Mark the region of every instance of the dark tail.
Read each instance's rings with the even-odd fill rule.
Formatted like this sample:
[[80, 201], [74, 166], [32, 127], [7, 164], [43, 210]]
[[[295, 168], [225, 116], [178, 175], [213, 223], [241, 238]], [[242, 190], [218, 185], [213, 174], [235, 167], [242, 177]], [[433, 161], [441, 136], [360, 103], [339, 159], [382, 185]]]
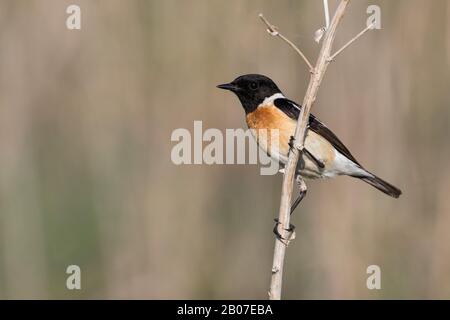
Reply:
[[374, 175], [370, 175], [372, 176], [361, 177], [357, 177], [381, 191], [386, 194], [392, 197], [397, 198], [402, 194], [401, 190], [400, 190], [394, 186], [378, 177]]

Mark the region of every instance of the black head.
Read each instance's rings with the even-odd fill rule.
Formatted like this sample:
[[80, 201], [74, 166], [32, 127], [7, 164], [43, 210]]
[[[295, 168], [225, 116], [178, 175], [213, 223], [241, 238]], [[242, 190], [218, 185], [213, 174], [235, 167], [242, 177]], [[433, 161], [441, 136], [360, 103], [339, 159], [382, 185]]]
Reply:
[[221, 89], [229, 90], [235, 93], [238, 97], [247, 114], [254, 111], [265, 99], [277, 93], [281, 93], [281, 92], [274, 82], [269, 78], [265, 76], [257, 74], [249, 74], [238, 77], [230, 83], [216, 86]]

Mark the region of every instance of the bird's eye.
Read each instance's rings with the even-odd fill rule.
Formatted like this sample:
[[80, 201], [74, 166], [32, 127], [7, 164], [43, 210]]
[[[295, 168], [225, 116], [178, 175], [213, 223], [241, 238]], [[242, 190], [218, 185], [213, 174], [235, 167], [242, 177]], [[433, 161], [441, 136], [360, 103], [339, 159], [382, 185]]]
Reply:
[[257, 82], [251, 82], [249, 86], [251, 90], [254, 90], [258, 89], [259, 85]]

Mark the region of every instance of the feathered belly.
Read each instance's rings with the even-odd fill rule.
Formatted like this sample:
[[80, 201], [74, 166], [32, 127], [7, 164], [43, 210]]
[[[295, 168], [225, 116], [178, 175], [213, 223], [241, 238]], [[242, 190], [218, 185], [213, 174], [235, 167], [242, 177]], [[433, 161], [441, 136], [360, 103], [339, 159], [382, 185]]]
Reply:
[[[335, 170], [335, 161], [337, 153], [332, 146], [327, 145], [328, 142], [313, 132], [309, 131], [305, 141], [305, 148], [319, 161], [325, 166], [323, 168], [319, 167], [318, 163], [305, 153], [304, 153], [302, 157], [303, 162], [299, 162], [298, 167], [299, 173], [306, 178], [329, 178], [334, 177], [339, 174], [339, 171]], [[260, 148], [270, 156], [274, 161], [278, 161], [283, 167], [287, 162], [289, 150], [289, 141], [291, 134], [287, 140], [280, 139], [278, 144], [272, 140], [275, 133], [269, 134], [263, 133], [253, 130], [255, 139], [256, 139]], [[301, 170], [301, 163], [305, 164]]]
[[[247, 115], [247, 123], [260, 148], [276, 161], [279, 161], [282, 166], [286, 165], [289, 151], [289, 142], [295, 131], [296, 122], [288, 117], [276, 107], [273, 106], [269, 107], [260, 107], [252, 113]], [[324, 164], [324, 168], [320, 168], [316, 161], [312, 160], [308, 155], [303, 154], [303, 159], [304, 167], [299, 173], [306, 178], [324, 178], [333, 177], [339, 174], [334, 165], [337, 153], [334, 147], [325, 139], [314, 132], [309, 130], [306, 137], [305, 144], [305, 148], [318, 160]], [[298, 167], [300, 168], [300, 162]]]

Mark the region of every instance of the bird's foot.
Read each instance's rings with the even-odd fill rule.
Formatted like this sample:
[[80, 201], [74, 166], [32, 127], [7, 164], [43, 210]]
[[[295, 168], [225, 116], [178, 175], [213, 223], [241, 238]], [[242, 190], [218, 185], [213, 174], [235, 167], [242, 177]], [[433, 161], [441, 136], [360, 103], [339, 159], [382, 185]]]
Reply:
[[295, 226], [291, 224], [289, 224], [289, 228], [285, 229], [284, 230], [288, 232], [288, 234], [287, 238], [284, 238], [279, 231], [279, 227], [281, 224], [278, 219], [274, 219], [275, 223], [276, 221], [274, 228], [273, 227], [273, 232], [278, 240], [279, 240], [287, 246], [291, 240], [294, 240], [296, 236], [295, 231]]
[[289, 142], [288, 144], [291, 150], [292, 149], [294, 148], [294, 143], [295, 139], [294, 136], [290, 136]]

